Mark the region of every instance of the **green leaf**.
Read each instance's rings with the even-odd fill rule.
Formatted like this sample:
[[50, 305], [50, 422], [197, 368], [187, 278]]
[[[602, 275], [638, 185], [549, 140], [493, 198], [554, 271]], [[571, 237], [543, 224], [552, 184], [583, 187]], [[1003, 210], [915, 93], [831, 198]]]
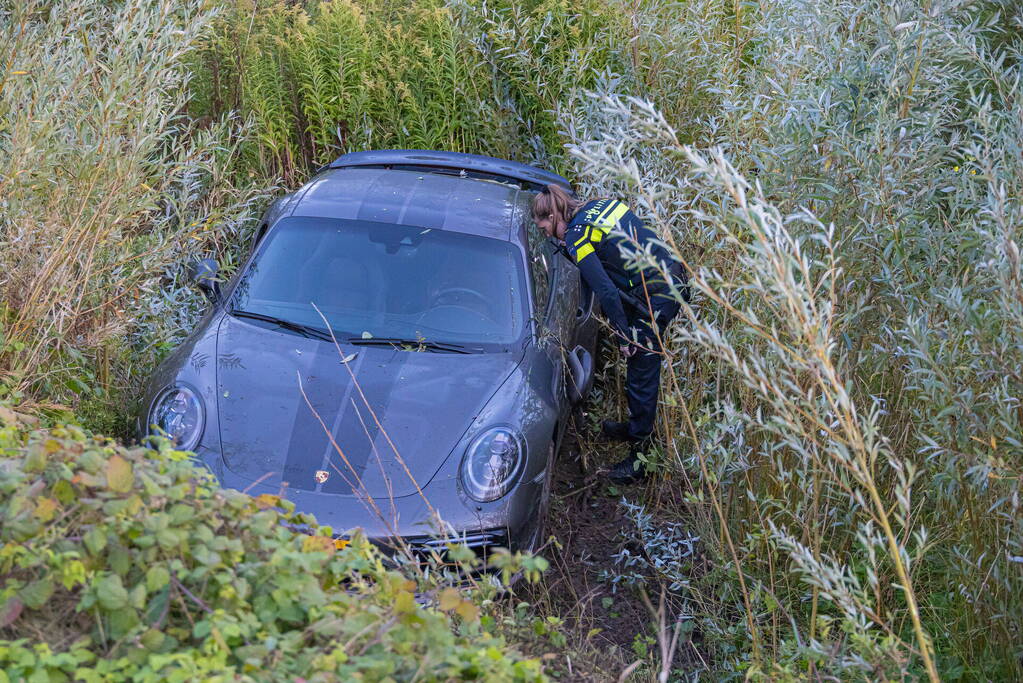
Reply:
[[172, 524], [176, 525], [180, 525], [193, 519], [195, 511], [193, 506], [182, 503], [178, 503], [173, 506], [170, 511], [170, 519]]
[[58, 508], [57, 501], [52, 498], [45, 497], [37, 498], [34, 514], [36, 518], [45, 523], [52, 520]]
[[39, 472], [46, 468], [46, 454], [42, 448], [37, 446], [30, 449], [22, 467], [24, 471], [30, 473]]
[[118, 574], [124, 576], [132, 567], [132, 559], [131, 555], [127, 549], [120, 545], [116, 545], [110, 548], [108, 556], [109, 567]]
[[146, 586], [144, 582], [139, 582], [130, 592], [129, 597], [131, 605], [137, 609], [142, 609], [145, 607], [147, 594]]
[[94, 556], [98, 555], [105, 548], [107, 541], [106, 533], [99, 526], [93, 526], [84, 536], [83, 541], [88, 551]]
[[127, 607], [129, 603], [129, 596], [127, 591], [123, 585], [120, 576], [114, 574], [110, 574], [99, 580], [96, 585], [97, 600], [102, 608], [108, 611], [112, 611], [121, 610]]
[[53, 582], [51, 576], [46, 576], [27, 585], [19, 591], [19, 596], [24, 604], [31, 609], [38, 609], [44, 605], [52, 595], [54, 590]]
[[151, 628], [144, 633], [141, 638], [142, 645], [149, 651], [158, 651], [165, 640], [165, 636], [161, 631]]
[[395, 612], [399, 614], [415, 612], [416, 606], [412, 593], [408, 591], [400, 591], [395, 597], [393, 603]]
[[112, 491], [119, 492], [126, 492], [130, 490], [134, 482], [134, 476], [132, 464], [119, 455], [114, 455], [107, 462], [106, 469], [107, 485]]
[[172, 529], [164, 529], [156, 533], [156, 541], [162, 548], [171, 549], [179, 545], [180, 539], [178, 533]]
[[145, 608], [145, 620], [147, 624], [154, 625], [159, 621], [166, 611], [170, 598], [170, 586], [168, 584], [154, 594]]
[[108, 621], [110, 628], [111, 637], [116, 638], [120, 638], [126, 635], [139, 624], [139, 620], [137, 612], [133, 609], [128, 608], [115, 610], [109, 614]]
[[66, 479], [59, 479], [54, 485], [52, 489], [53, 494], [61, 504], [66, 505], [75, 500], [76, 496], [74, 489]]
[[166, 567], [162, 565], [158, 565], [150, 567], [146, 574], [146, 586], [149, 592], [154, 592], [159, 590], [168, 585], [170, 580], [170, 574]]

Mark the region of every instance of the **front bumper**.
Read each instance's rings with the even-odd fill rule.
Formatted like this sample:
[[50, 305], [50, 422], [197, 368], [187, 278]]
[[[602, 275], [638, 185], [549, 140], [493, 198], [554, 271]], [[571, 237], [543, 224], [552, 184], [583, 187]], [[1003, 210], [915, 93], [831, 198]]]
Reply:
[[214, 474], [222, 487], [239, 490], [253, 496], [262, 494], [279, 495], [294, 503], [296, 512], [312, 515], [320, 525], [330, 527], [336, 538], [345, 538], [357, 529], [389, 556], [402, 546], [423, 557], [442, 551], [450, 542], [466, 545], [483, 558], [495, 548], [505, 548], [511, 551], [530, 550], [538, 527], [543, 478], [522, 481], [503, 499], [489, 503], [479, 503], [466, 497], [455, 477], [437, 477], [416, 494], [388, 499], [326, 494], [296, 489], [281, 490], [279, 486], [252, 481], [238, 477], [222, 466], [222, 458], [212, 450], [200, 448], [196, 458]]
[[464, 546], [475, 556], [474, 573], [488, 573], [494, 570], [489, 561], [494, 552], [500, 549], [510, 549], [509, 536], [506, 527], [487, 530], [442, 536], [425, 536], [377, 539], [373, 542], [393, 565], [412, 563], [422, 567], [431, 567], [459, 572], [463, 565], [455, 558], [450, 556], [449, 546]]

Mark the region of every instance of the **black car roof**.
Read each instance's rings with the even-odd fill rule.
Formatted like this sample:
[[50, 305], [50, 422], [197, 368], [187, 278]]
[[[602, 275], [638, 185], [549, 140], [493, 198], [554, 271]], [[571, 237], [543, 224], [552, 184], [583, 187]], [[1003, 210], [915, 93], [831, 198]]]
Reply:
[[322, 171], [306, 185], [293, 205], [291, 215], [361, 220], [410, 225], [461, 232], [521, 243], [523, 234], [523, 221], [527, 214], [531, 193], [506, 183], [452, 175], [382, 168], [347, 167]]

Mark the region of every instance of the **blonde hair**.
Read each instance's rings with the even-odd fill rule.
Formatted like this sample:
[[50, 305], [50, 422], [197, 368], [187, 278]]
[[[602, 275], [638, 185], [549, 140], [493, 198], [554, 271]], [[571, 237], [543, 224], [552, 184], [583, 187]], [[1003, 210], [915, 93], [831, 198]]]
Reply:
[[566, 222], [570, 221], [573, 216], [586, 202], [573, 196], [560, 185], [548, 184], [532, 199], [531, 209], [533, 220], [541, 219], [553, 214], [556, 219], [560, 218]]

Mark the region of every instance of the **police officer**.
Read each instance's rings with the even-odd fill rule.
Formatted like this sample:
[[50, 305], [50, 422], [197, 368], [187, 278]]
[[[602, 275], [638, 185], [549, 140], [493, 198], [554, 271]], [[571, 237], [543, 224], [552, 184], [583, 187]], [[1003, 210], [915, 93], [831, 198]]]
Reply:
[[603, 311], [616, 335], [622, 355], [627, 358], [626, 388], [629, 416], [628, 422], [603, 421], [602, 432], [607, 439], [632, 443], [628, 457], [613, 466], [608, 477], [616, 483], [631, 483], [646, 475], [637, 456], [648, 443], [653, 432], [657, 406], [662, 349], [660, 335], [679, 311], [680, 306], [660, 270], [628, 263], [628, 254], [646, 250], [665, 267], [684, 297], [688, 300], [687, 278], [684, 269], [657, 240], [655, 233], [622, 202], [611, 199], [583, 201], [574, 198], [560, 186], [548, 185], [533, 198], [532, 207], [533, 220], [547, 236], [563, 242], [566, 254], [579, 267], [582, 277], [597, 295]]

